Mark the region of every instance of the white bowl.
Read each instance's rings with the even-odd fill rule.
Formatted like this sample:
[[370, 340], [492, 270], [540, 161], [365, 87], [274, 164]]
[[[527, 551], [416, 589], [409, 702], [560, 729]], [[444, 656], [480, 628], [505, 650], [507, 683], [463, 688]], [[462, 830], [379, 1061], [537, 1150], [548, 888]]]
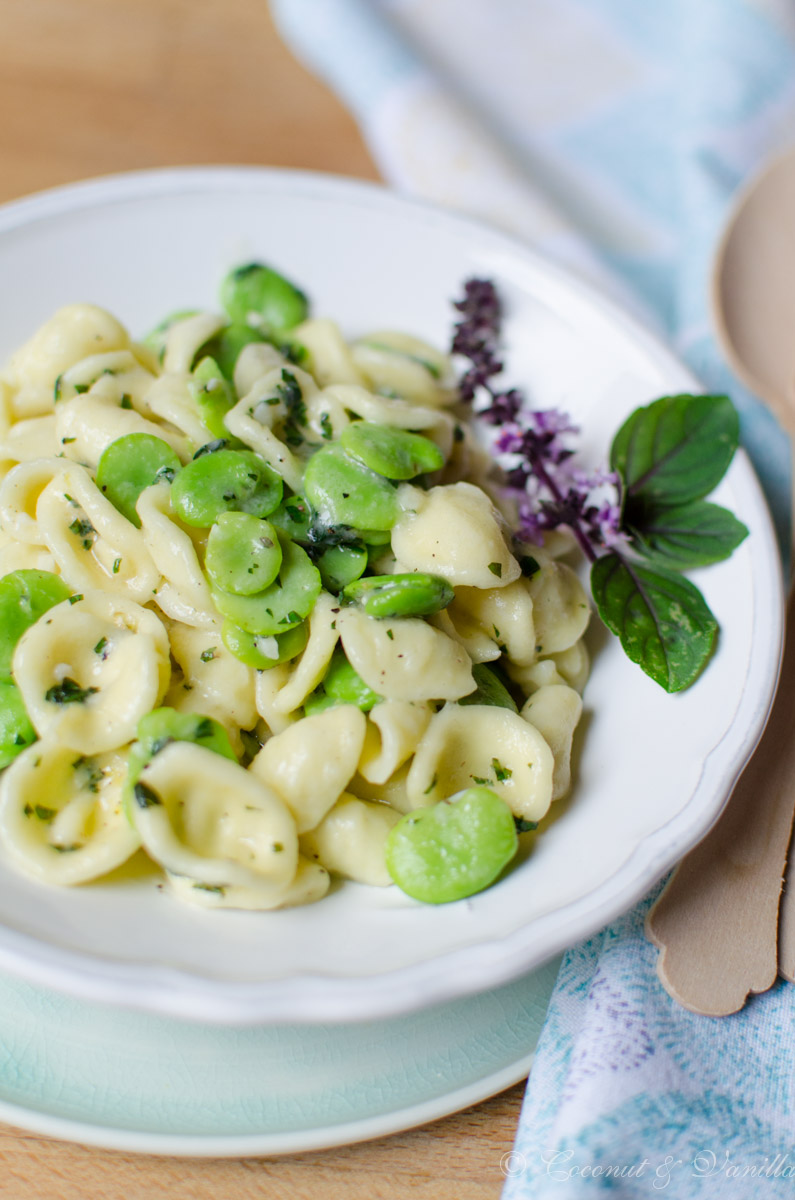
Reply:
[[[579, 740], [579, 766], [572, 796], [526, 858], [495, 886], [467, 901], [436, 907], [419, 906], [397, 890], [345, 884], [314, 906], [265, 914], [193, 911], [159, 889], [150, 875], [67, 890], [50, 889], [19, 875], [0, 857], [0, 968], [84, 997], [223, 1023], [363, 1020], [405, 1012], [504, 983], [598, 928], [636, 901], [713, 824], [763, 727], [775, 685], [782, 641], [783, 611], [780, 569], [767, 510], [747, 459], [740, 452], [716, 497], [743, 518], [752, 534], [728, 562], [693, 575], [722, 625], [718, 649], [703, 677], [688, 692], [670, 697], [625, 658], [619, 646], [593, 622], [594, 663]], [[301, 173], [242, 168], [200, 168], [124, 175], [60, 189], [0, 208], [0, 357], [4, 358], [62, 303], [90, 300], [108, 308], [138, 335], [174, 308], [216, 306], [217, 283], [230, 266], [261, 257], [307, 288], [316, 313], [333, 316], [351, 336], [378, 327], [406, 329], [445, 346], [453, 317], [450, 303], [471, 274], [494, 279], [506, 302], [507, 381], [523, 386], [537, 407], [561, 406], [581, 424], [583, 461], [602, 465], [613, 433], [631, 409], [666, 393], [700, 389], [689, 374], [656, 340], [583, 284], [522, 246], [483, 226], [361, 183]]]

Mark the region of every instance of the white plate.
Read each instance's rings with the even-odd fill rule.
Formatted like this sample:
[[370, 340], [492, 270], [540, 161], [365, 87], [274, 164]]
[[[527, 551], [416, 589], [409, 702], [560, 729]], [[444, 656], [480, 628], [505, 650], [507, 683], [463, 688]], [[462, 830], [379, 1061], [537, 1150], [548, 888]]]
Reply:
[[[696, 842], [714, 820], [763, 727], [775, 683], [782, 638], [782, 586], [770, 522], [756, 479], [741, 453], [718, 494], [750, 527], [752, 534], [729, 561], [695, 575], [722, 626], [718, 649], [704, 676], [686, 693], [670, 697], [626, 660], [617, 644], [594, 627], [595, 660], [580, 739], [581, 751], [573, 795], [526, 859], [499, 884], [466, 902], [422, 908], [397, 891], [345, 885], [313, 907], [266, 914], [193, 911], [156, 888], [152, 878], [119, 879], [65, 892], [49, 890], [0, 865], [0, 967], [82, 996], [215, 1022], [348, 1021], [381, 1018], [501, 984], [537, 965], [627, 908]], [[452, 321], [450, 302], [470, 274], [494, 278], [507, 304], [507, 380], [522, 385], [538, 407], [563, 406], [583, 425], [583, 460], [600, 466], [617, 425], [632, 408], [663, 394], [697, 387], [688, 373], [651, 336], [578, 281], [504, 236], [459, 217], [404, 200], [371, 185], [297, 173], [223, 167], [124, 175], [50, 192], [0, 209], [0, 355], [5, 356], [60, 304], [85, 299], [106, 306], [139, 334], [172, 309], [215, 305], [217, 284], [230, 265], [262, 257], [306, 287], [317, 313], [332, 315], [351, 336], [379, 326], [406, 329], [446, 345]]]
[[86, 1002], [0, 974], [0, 1121], [41, 1134], [102, 1147], [141, 1153], [202, 1157], [272, 1155], [324, 1149], [407, 1130], [477, 1103], [527, 1077], [559, 964], [556, 959], [519, 980], [487, 993], [389, 1020], [342, 1025], [222, 1028]]

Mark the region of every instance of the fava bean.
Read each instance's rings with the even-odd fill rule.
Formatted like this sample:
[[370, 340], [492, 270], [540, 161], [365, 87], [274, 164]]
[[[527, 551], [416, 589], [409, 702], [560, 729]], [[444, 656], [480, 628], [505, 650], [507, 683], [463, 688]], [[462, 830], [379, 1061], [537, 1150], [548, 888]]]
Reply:
[[358, 579], [363, 573], [368, 563], [368, 552], [366, 546], [347, 545], [329, 546], [316, 560], [323, 584], [327, 591], [337, 594], [347, 585]]
[[303, 622], [279, 634], [263, 637], [246, 631], [227, 618], [223, 622], [221, 634], [224, 644], [231, 653], [246, 665], [259, 670], [266, 670], [296, 657], [304, 650], [308, 637], [307, 623]]
[[495, 672], [484, 664], [473, 664], [472, 673], [477, 685], [476, 690], [468, 695], [461, 698], [458, 703], [464, 705], [488, 705], [506, 708], [518, 713], [518, 708], [506, 687]]
[[286, 498], [273, 512], [269, 518], [274, 525], [292, 540], [304, 544], [310, 543], [309, 530], [314, 517], [311, 507], [303, 496], [296, 495]]
[[420, 573], [408, 573], [391, 575], [371, 576], [355, 581], [344, 588], [342, 595], [344, 601], [356, 604], [370, 616], [378, 618], [418, 617], [432, 614], [446, 607], [454, 597], [454, 590], [446, 580], [436, 576]]
[[137, 501], [142, 491], [153, 484], [163, 480], [172, 481], [181, 468], [180, 460], [174, 451], [165, 441], [151, 434], [137, 432], [119, 438], [106, 447], [99, 460], [96, 473], [96, 483], [104, 495], [124, 517], [139, 529], [141, 523], [136, 510]]
[[261, 342], [265, 340], [262, 333], [248, 325], [235, 323], [223, 328], [200, 348], [199, 356], [208, 356], [214, 360], [226, 380], [231, 383], [233, 379], [235, 366], [240, 353], [245, 346], [253, 342]]
[[325, 676], [321, 684], [307, 699], [304, 706], [306, 715], [311, 715], [336, 705], [349, 704], [355, 705], [366, 713], [383, 698], [369, 688], [348, 661], [341, 647], [337, 646], [333, 654]]
[[0, 680], [10, 681], [12, 656], [22, 634], [53, 606], [67, 599], [72, 592], [62, 578], [50, 572], [36, 569], [20, 569], [4, 576], [0, 581]]
[[222, 512], [233, 511], [244, 512], [260, 517], [268, 516], [279, 504], [282, 494], [282, 479], [254, 452], [222, 449], [197, 456], [181, 470], [173, 483], [171, 498], [173, 507], [180, 519], [190, 526], [209, 528]]
[[344, 452], [340, 446], [332, 445], [319, 450], [308, 460], [304, 480], [305, 493], [310, 503], [326, 525], [346, 525], [354, 529], [381, 532], [390, 530], [399, 516], [397, 491], [393, 484]]
[[0, 769], [5, 768], [26, 747], [36, 741], [37, 735], [31, 723], [19, 690], [13, 682], [7, 680], [0, 683]]
[[282, 564], [277, 580], [261, 592], [247, 596], [234, 594], [212, 587], [213, 602], [220, 613], [246, 632], [268, 637], [281, 633], [303, 621], [310, 613], [321, 590], [321, 580], [319, 572], [304, 550], [281, 534], [279, 538], [283, 556]]
[[418, 809], [402, 817], [386, 837], [385, 858], [390, 876], [404, 892], [421, 902], [437, 904], [458, 900], [474, 894], [489, 886], [517, 853], [518, 840], [514, 818], [509, 806], [492, 791], [483, 787], [473, 787], [430, 807]]
[[216, 438], [229, 438], [229, 433], [224, 422], [224, 416], [233, 406], [235, 402], [233, 390], [225, 378], [216, 359], [205, 355], [194, 369], [189, 387], [200, 413], [201, 419], [211, 434]]
[[230, 272], [222, 282], [220, 292], [221, 302], [233, 322], [245, 325], [257, 325], [268, 333], [282, 333], [294, 327], [306, 319], [308, 312], [308, 303], [306, 295], [283, 276], [264, 264], [252, 262]]
[[363, 463], [378, 474], [391, 480], [405, 481], [424, 473], [429, 473], [440, 469], [444, 464], [444, 456], [436, 444], [422, 435], [384, 425], [363, 421], [350, 423], [342, 432], [340, 441], [347, 454]]
[[241, 512], [228, 512], [221, 514], [210, 530], [205, 557], [205, 569], [212, 583], [223, 590], [238, 595], [250, 595], [263, 590], [275, 580], [282, 563], [282, 550], [274, 526], [266, 520]]

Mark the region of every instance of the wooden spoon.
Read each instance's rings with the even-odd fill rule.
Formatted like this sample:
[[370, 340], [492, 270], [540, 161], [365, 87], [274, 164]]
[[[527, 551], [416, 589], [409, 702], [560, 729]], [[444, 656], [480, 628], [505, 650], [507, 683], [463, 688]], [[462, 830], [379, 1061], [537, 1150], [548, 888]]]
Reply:
[[[763, 737], [715, 828], [679, 865], [647, 919], [646, 933], [661, 950], [656, 968], [662, 983], [675, 999], [693, 1011], [716, 1017], [740, 1010], [749, 994], [768, 990], [779, 971], [786, 979], [795, 979], [795, 863], [791, 859], [788, 885], [781, 902], [781, 887], [795, 810], [795, 739], [792, 728], [792, 697], [795, 692], [795, 598], [791, 598], [788, 615], [788, 638], [778, 693]], [[716, 329], [727, 358], [738, 377], [769, 406], [792, 439], [795, 435], [795, 147], [772, 161], [739, 196], [714, 262], [712, 302]]]

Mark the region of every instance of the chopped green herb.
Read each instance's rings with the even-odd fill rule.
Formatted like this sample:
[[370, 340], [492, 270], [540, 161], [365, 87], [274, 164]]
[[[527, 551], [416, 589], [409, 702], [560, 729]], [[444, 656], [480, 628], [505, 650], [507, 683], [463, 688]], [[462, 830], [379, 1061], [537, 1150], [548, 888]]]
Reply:
[[503, 782], [512, 777], [512, 770], [502, 765], [496, 757], [491, 759], [491, 765], [495, 775], [496, 780], [499, 782]]
[[154, 790], [139, 781], [135, 785], [133, 791], [135, 800], [139, 807], [143, 809], [160, 805], [163, 803]]
[[217, 654], [217, 647], [211, 647], [200, 653], [200, 660], [205, 663], [213, 660]]
[[94, 647], [94, 653], [103, 656], [103, 659], [107, 656], [103, 653], [108, 643], [107, 637], [103, 636], [97, 643]]
[[524, 555], [519, 559], [519, 563], [522, 574], [527, 578], [530, 578], [540, 570], [540, 565], [535, 558], [529, 555]]
[[81, 687], [77, 682], [69, 677], [65, 677], [61, 682], [48, 689], [45, 694], [45, 700], [51, 703], [63, 704], [70, 703], [84, 703], [90, 695], [97, 693], [99, 689], [93, 686], [86, 688]]
[[113, 574], [117, 574], [121, 566], [122, 560], [120, 557], [115, 559], [113, 563], [112, 570]]
[[122, 409], [129, 410], [133, 408], [131, 396], [127, 394], [123, 394], [120, 401], [120, 406]]
[[501, 579], [502, 571], [502, 567], [501, 563], [497, 562], [490, 562], [488, 566], [489, 571], [497, 577]]

